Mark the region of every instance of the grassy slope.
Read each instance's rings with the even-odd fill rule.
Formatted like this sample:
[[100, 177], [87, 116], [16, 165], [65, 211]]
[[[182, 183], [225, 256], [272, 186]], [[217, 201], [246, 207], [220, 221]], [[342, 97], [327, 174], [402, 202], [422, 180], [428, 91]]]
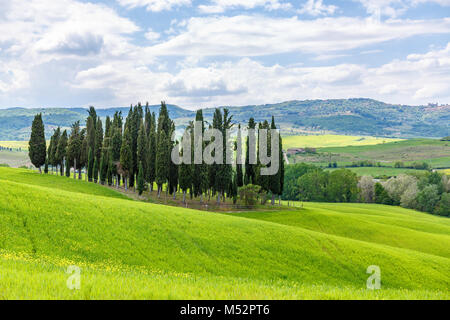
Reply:
[[[364, 238], [365, 230], [358, 231], [360, 235], [346, 238], [344, 232], [329, 232], [322, 227], [272, 222], [124, 200], [106, 196], [111, 190], [91, 195], [92, 190], [81, 193], [84, 188], [107, 189], [73, 180], [76, 187], [67, 178], [24, 175], [20, 170], [0, 169], [0, 270], [8, 276], [0, 284], [0, 297], [101, 298], [312, 298], [450, 298], [448, 294], [450, 265], [448, 257], [448, 224], [431, 221], [428, 215], [412, 212], [392, 214], [367, 207], [362, 208], [363, 213], [352, 213], [363, 221], [367, 216], [391, 222], [376, 224], [381, 228], [392, 223], [403, 227], [388, 232], [386, 238], [390, 238], [390, 232], [398, 233], [403, 228], [407, 229], [405, 237], [416, 237], [417, 243], [425, 240], [417, 230], [422, 228], [434, 236], [426, 245], [414, 247], [407, 241], [399, 241], [397, 248], [391, 243]], [[83, 267], [82, 290], [74, 293], [65, 288], [64, 268], [72, 263]], [[372, 264], [381, 266], [383, 290], [372, 294], [364, 289], [367, 276], [365, 269]], [[444, 242], [440, 249], [427, 250], [428, 246], [440, 240]], [[303, 214], [303, 210], [284, 211], [287, 215]], [[355, 223], [355, 233], [361, 225]], [[347, 214], [348, 208], [341, 207]], [[56, 179], [51, 184], [48, 179]]]

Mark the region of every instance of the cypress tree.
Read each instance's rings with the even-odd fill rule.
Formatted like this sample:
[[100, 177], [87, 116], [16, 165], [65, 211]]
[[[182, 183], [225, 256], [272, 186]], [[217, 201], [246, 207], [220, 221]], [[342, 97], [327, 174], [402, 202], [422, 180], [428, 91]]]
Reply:
[[[237, 160], [236, 169], [236, 183], [238, 187], [242, 187], [244, 185], [243, 180], [243, 175], [242, 164], [238, 163], [238, 161]], [[238, 126], [238, 130], [236, 144], [236, 151], [238, 146], [239, 144], [239, 147], [242, 147], [242, 143], [241, 128], [240, 123]], [[238, 159], [241, 161], [242, 161], [242, 159]]]
[[108, 168], [108, 154], [107, 152], [102, 155], [100, 163], [100, 170], [99, 174], [100, 178], [100, 182], [103, 186], [107, 180]]
[[[180, 188], [183, 192], [183, 203], [186, 203], [186, 194], [188, 189], [192, 188], [192, 165], [183, 163], [182, 162], [179, 166], [179, 186]], [[184, 152], [182, 149], [181, 152], [180, 157], [182, 157]], [[188, 128], [185, 130], [189, 130]]]
[[88, 181], [91, 182], [92, 182], [94, 174], [94, 160], [93, 149], [89, 148], [88, 156], [87, 171]]
[[[77, 162], [78, 170], [78, 178], [82, 180], [82, 169], [87, 167], [88, 157], [88, 153], [87, 140], [86, 136], [87, 132], [86, 128], [85, 128], [81, 130], [80, 137], [81, 143], [80, 160], [79, 165]], [[85, 170], [85, 178], [87, 178], [87, 170]]]
[[280, 160], [279, 158], [280, 168], [280, 181], [279, 198], [279, 205], [281, 205], [281, 196], [283, 193], [284, 189], [284, 185], [285, 167], [282, 142], [281, 134], [279, 138], [280, 139], [279, 146], [279, 150], [280, 156], [279, 154]]
[[[148, 168], [147, 170], [148, 164], [147, 166], [148, 158], [148, 144], [146, 130], [142, 119], [141, 118], [139, 128], [137, 146], [137, 160], [142, 167], [144, 180], [146, 180], [147, 174]], [[139, 170], [138, 173], [139, 175]]]
[[68, 143], [67, 150], [67, 157], [66, 161], [68, 161], [70, 165], [74, 167], [74, 179], [76, 179], [76, 171], [79, 166], [81, 161], [82, 139], [80, 129], [79, 120], [72, 125], [72, 128]]
[[158, 186], [158, 197], [159, 199], [163, 184], [167, 182], [168, 173], [169, 166], [168, 159], [169, 161], [168, 140], [166, 134], [164, 130], [159, 133], [157, 150], [156, 157], [156, 182]]
[[48, 174], [48, 157], [46, 157], [45, 162], [44, 169], [44, 173], [47, 174]]
[[[192, 155], [193, 165], [193, 173], [192, 177], [193, 193], [196, 197], [200, 196], [202, 202], [203, 193], [206, 193], [209, 186], [208, 178], [209, 178], [208, 172], [208, 168], [204, 161], [200, 164], [194, 164], [194, 158]], [[202, 127], [201, 128], [202, 136], [203, 136], [205, 129], [203, 114], [202, 110], [197, 110], [195, 121], [201, 122]], [[205, 144], [202, 138], [201, 144], [202, 154], [205, 147]], [[193, 152], [195, 147], [192, 140], [192, 150]], [[192, 139], [194, 139], [194, 135], [192, 130], [191, 135]]]
[[66, 160], [65, 163], [65, 173], [66, 177], [70, 177], [70, 170], [71, 168], [70, 161]]
[[64, 172], [64, 163], [66, 155], [68, 139], [66, 130], [64, 130], [59, 140], [56, 153], [56, 159], [60, 166], [60, 175], [63, 176]]
[[227, 132], [229, 130], [233, 127], [232, 120], [233, 116], [230, 114], [229, 109], [225, 108], [223, 111], [223, 122], [222, 126], [223, 144], [223, 148], [224, 162], [222, 166], [222, 177], [221, 186], [222, 192], [224, 196], [223, 200], [225, 203], [225, 192], [229, 193], [228, 192], [229, 187], [232, 183], [233, 173], [232, 165], [227, 163], [228, 158], [232, 159], [233, 155], [233, 151], [229, 145], [230, 141], [228, 141]]
[[[176, 193], [178, 186], [178, 167], [170, 158], [169, 163], [169, 169], [168, 188], [169, 192], [174, 195], [173, 196], [174, 200], [176, 199]], [[169, 147], [168, 151], [170, 156], [172, 148], [176, 146], [178, 142], [173, 141], [171, 138], [168, 139], [169, 143]], [[172, 124], [171, 135], [172, 137], [172, 132], [176, 131], [175, 130], [175, 126], [173, 122]]]
[[113, 184], [113, 178], [114, 172], [113, 167], [113, 163], [111, 158], [109, 158], [108, 166], [107, 171], [107, 181], [109, 186], [112, 186]]
[[[281, 172], [280, 167], [281, 165], [280, 160], [282, 161], [282, 159], [280, 159], [280, 151], [279, 150], [275, 151], [278, 153], [279, 169], [277, 173], [275, 175], [269, 176], [269, 188], [272, 194], [272, 205], [276, 204], [275, 203], [275, 195], [281, 195], [280, 191], [281, 185], [280, 187], [281, 179]], [[271, 127], [269, 127], [273, 130], [277, 129], [276, 128], [274, 118], [272, 115]]]
[[121, 172], [119, 172], [124, 178], [124, 182], [125, 188], [127, 191], [129, 185], [128, 180], [130, 173], [132, 169], [132, 160], [131, 139], [130, 132], [127, 126], [126, 125], [124, 132], [123, 138], [121, 146], [120, 157], [120, 162]]
[[32, 125], [32, 129], [31, 136], [29, 142], [29, 156], [30, 160], [35, 167], [38, 168], [41, 174], [41, 166], [45, 164], [46, 154], [46, 149], [45, 130], [44, 125], [42, 119], [42, 114], [35, 115]]
[[145, 182], [144, 171], [142, 163], [140, 161], [139, 165], [137, 181], [137, 188], [139, 195], [143, 195], [142, 194], [145, 188]]
[[153, 184], [156, 178], [156, 166], [155, 168], [156, 160], [157, 142], [156, 135], [157, 135], [156, 130], [156, 124], [155, 113], [152, 113], [150, 123], [149, 133], [148, 140], [148, 146], [147, 150], [148, 154], [147, 159], [148, 166], [147, 175], [146, 179], [150, 186], [150, 191], [154, 190], [153, 189]]
[[100, 118], [101, 117], [98, 117], [96, 126], [95, 131], [96, 129], [95, 136], [95, 153], [94, 155], [97, 160], [101, 158], [103, 143], [103, 135], [102, 122]]
[[[250, 164], [250, 153], [249, 155], [250, 149], [249, 141], [250, 131], [248, 137], [247, 135], [246, 144], [246, 150], [245, 167], [245, 171], [244, 184], [255, 184], [255, 166], [254, 164]], [[248, 129], [254, 129], [256, 128], [256, 124], [253, 118], [250, 118], [249, 121], [248, 125]], [[254, 138], [254, 134], [252, 134], [253, 136]]]
[[93, 173], [93, 178], [95, 183], [99, 182], [98, 181], [99, 173], [99, 162], [98, 158], [95, 158], [94, 162]]

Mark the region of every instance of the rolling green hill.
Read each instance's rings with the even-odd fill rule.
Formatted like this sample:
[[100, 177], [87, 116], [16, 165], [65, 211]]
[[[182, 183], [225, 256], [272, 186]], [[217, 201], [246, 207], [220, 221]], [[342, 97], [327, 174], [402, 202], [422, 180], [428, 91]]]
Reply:
[[[280, 298], [292, 299], [313, 298], [391, 298], [399, 299], [422, 298], [450, 298], [450, 251], [450, 220], [403, 209], [374, 205], [324, 204], [308, 204], [303, 208], [280, 208], [275, 210], [227, 215], [127, 200], [115, 190], [62, 177], [40, 175], [26, 170], [0, 168], [0, 294], [0, 298], [58, 298], [73, 299], [106, 298], [171, 299], [188, 298], [257, 298], [261, 299]], [[366, 289], [366, 268], [371, 265], [379, 265], [382, 273], [382, 289], [374, 292]], [[65, 269], [71, 264], [82, 268], [81, 289], [76, 291], [67, 290]]]
[[[388, 104], [370, 99], [338, 99], [334, 100], [311, 100], [301, 101], [297, 100], [274, 104], [228, 107], [235, 121], [242, 124], [246, 124], [251, 116], [257, 121], [269, 120], [273, 114], [283, 134], [295, 135], [314, 132], [386, 137], [441, 137], [450, 135], [449, 127], [450, 113], [450, 107], [409, 106]], [[34, 109], [12, 108], [0, 110], [0, 140], [27, 140], [29, 136], [31, 123], [34, 115], [39, 112], [43, 112], [43, 120], [46, 126], [46, 134], [48, 139], [57, 125], [66, 128], [79, 119], [84, 124], [88, 110], [81, 108], [56, 108]], [[193, 111], [186, 110], [174, 105], [167, 105], [171, 117], [181, 127], [187, 124], [189, 120], [193, 120], [195, 115]], [[97, 109], [98, 115], [103, 118], [113, 115], [115, 111], [121, 111], [126, 116], [129, 108]], [[204, 117], [211, 121], [214, 109], [210, 108], [204, 110]], [[150, 106], [151, 111], [157, 111], [159, 106]]]

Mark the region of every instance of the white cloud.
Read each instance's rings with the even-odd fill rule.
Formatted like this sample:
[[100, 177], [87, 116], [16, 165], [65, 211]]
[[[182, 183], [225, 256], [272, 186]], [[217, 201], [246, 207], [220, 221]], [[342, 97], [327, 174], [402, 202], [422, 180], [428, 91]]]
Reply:
[[154, 32], [151, 28], [145, 33], [145, 38], [150, 41], [155, 41], [159, 39], [160, 38], [160, 34], [158, 32]]
[[331, 5], [325, 5], [322, 0], [308, 0], [298, 12], [301, 14], [308, 14], [313, 16], [330, 15], [334, 14], [337, 10], [337, 6]]
[[117, 0], [118, 3], [123, 6], [128, 8], [145, 7], [147, 11], [158, 12], [166, 10], [171, 10], [176, 7], [187, 6], [191, 5], [191, 0]]
[[372, 98], [394, 103], [409, 104], [425, 104], [430, 101], [450, 101], [450, 42], [446, 48], [422, 54], [411, 55], [403, 60], [396, 60], [379, 67], [371, 68], [350, 63], [318, 67], [290, 66], [286, 67], [278, 65], [267, 66], [248, 58], [243, 58], [235, 62], [210, 63], [204, 66], [196, 65], [195, 59], [181, 66], [180, 70], [175, 73], [160, 72], [156, 70], [138, 68], [130, 63], [120, 63], [110, 66], [97, 67], [77, 74], [79, 88], [111, 88], [116, 94], [116, 103], [125, 105], [132, 101], [151, 101], [163, 99], [187, 107], [208, 107], [220, 105], [239, 105], [269, 103], [295, 99], [318, 99], [364, 97]]
[[242, 8], [247, 10], [249, 9], [253, 9], [257, 7], [263, 7], [267, 10], [291, 9], [292, 5], [288, 2], [281, 2], [278, 0], [211, 0], [209, 5], [199, 5], [198, 8], [201, 12], [206, 13], [222, 13], [230, 9]]
[[402, 15], [409, 9], [417, 6], [422, 4], [426, 4], [433, 3], [443, 6], [450, 6], [450, 0], [352, 0], [358, 2], [359, 2], [365, 7], [367, 12], [372, 15], [379, 17], [384, 16], [394, 18], [398, 17]]
[[428, 34], [448, 34], [450, 30], [450, 18], [434, 20], [389, 20], [383, 23], [374, 23], [369, 19], [345, 17], [330, 17], [312, 20], [301, 20], [296, 17], [288, 18], [274, 18], [256, 15], [254, 16], [241, 15], [229, 17], [225, 16], [192, 18], [187, 21], [186, 29], [167, 41], [147, 49], [148, 54], [157, 55], [168, 55], [213, 56], [217, 55], [232, 56], [260, 56], [283, 53], [301, 52], [321, 54], [352, 49], [385, 42], [392, 40], [404, 39], [412, 36]]

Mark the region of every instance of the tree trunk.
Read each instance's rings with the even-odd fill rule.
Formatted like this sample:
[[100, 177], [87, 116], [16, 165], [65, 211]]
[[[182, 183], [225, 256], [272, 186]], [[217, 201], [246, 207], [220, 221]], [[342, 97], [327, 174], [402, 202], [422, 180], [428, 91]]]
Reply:
[[218, 192], [217, 195], [217, 205], [221, 206], [220, 205], [220, 203], [221, 197], [220, 192]]
[[82, 170], [80, 167], [78, 170], [78, 179], [81, 180], [82, 178]]
[[42, 174], [42, 171], [40, 166], [38, 169], [40, 174]]
[[76, 179], [76, 158], [74, 158], [74, 171], [73, 178]]
[[161, 187], [163, 186], [158, 185], [157, 190], [158, 190], [157, 193], [157, 197], [160, 198], [161, 192]]
[[129, 190], [126, 188], [128, 187], [128, 183], [126, 182], [128, 182], [126, 177], [123, 179], [125, 179], [124, 182], [125, 190]]
[[272, 202], [271, 200], [272, 203], [270, 204], [275, 205], [275, 194], [272, 194]]
[[183, 190], [183, 203], [187, 204], [186, 203], [186, 190]]
[[176, 190], [177, 192], [176, 187], [174, 187], [173, 196], [173, 200], [176, 200]]
[[279, 200], [279, 204], [281, 207], [281, 195], [278, 195]]

